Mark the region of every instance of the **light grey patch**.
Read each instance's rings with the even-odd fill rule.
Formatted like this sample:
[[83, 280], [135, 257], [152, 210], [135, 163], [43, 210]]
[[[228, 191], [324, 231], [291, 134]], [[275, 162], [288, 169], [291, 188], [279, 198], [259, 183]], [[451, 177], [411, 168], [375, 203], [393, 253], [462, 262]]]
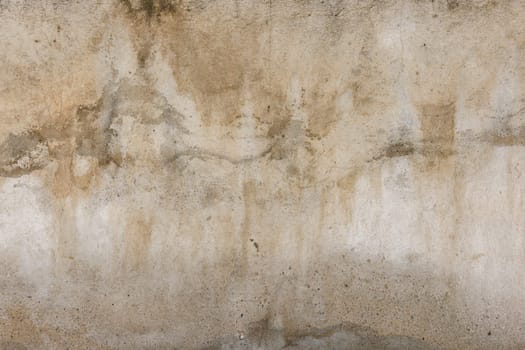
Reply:
[[19, 134], [10, 134], [4, 142], [0, 146], [0, 176], [9, 177], [17, 177], [28, 174], [35, 170], [43, 168], [47, 164], [48, 156], [48, 149], [42, 136], [37, 131], [29, 131]]

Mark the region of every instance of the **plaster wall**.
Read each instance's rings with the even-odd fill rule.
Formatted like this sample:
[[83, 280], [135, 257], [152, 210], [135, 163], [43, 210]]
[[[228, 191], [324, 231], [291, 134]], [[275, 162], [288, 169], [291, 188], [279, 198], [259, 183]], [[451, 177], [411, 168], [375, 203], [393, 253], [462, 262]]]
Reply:
[[0, 349], [238, 349], [523, 349], [525, 345], [525, 1], [357, 0], [246, 0], [102, 0], [98, 1], [0, 0]]

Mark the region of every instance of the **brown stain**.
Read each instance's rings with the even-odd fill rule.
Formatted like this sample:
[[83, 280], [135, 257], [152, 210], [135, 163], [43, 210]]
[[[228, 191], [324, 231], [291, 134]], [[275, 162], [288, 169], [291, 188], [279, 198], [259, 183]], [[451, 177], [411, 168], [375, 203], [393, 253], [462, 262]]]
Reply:
[[336, 109], [336, 101], [338, 96], [338, 92], [332, 89], [328, 89], [328, 93], [323, 92], [327, 89], [323, 89], [323, 84], [319, 84], [319, 86], [314, 86], [314, 88], [308, 91], [305, 107], [308, 112], [308, 129], [305, 131], [307, 136], [314, 139], [318, 139], [327, 135], [337, 121], [338, 117]]
[[[207, 12], [207, 8], [216, 6], [212, 4], [183, 3], [176, 1], [153, 1], [147, 5], [143, 4], [134, 7], [125, 0], [124, 3], [133, 36], [133, 42], [136, 47], [139, 65], [147, 64], [147, 42], [153, 40], [159, 44], [159, 54], [170, 64], [179, 92], [192, 98], [195, 103], [204, 127], [233, 125], [242, 113], [241, 109], [249, 96], [257, 97], [250, 100], [255, 118], [263, 129], [269, 129], [277, 121], [287, 119], [283, 114], [285, 95], [285, 87], [276, 82], [272, 84], [267, 60], [268, 48], [265, 43], [268, 34], [260, 28], [267, 28], [262, 18], [231, 18], [228, 14], [216, 13], [211, 17]], [[156, 22], [151, 21], [152, 16], [158, 18]]]
[[[123, 1], [125, 11], [140, 67], [146, 66], [149, 55], [148, 42], [158, 43], [158, 55], [171, 66], [179, 94], [191, 97], [194, 102], [204, 128], [222, 127], [227, 126], [234, 128], [237, 120], [243, 113], [242, 109], [246, 102], [250, 104], [258, 128], [269, 137], [276, 137], [290, 120], [290, 108], [287, 98], [290, 81], [290, 73], [283, 70], [287, 62], [280, 63], [287, 49], [272, 41], [272, 17], [269, 9], [266, 14], [233, 16], [227, 11], [227, 6], [220, 10], [215, 3], [185, 3], [173, 1], [169, 11], [160, 11], [165, 7], [156, 1], [133, 5], [127, 1]], [[345, 73], [340, 87], [332, 86], [333, 79], [341, 79], [329, 59], [322, 54], [325, 43], [320, 42], [312, 49], [321, 56], [307, 60], [304, 64], [324, 68], [319, 77], [305, 77], [311, 87], [305, 91], [302, 102], [308, 116], [308, 136], [315, 139], [326, 136], [341, 116], [337, 112], [337, 98], [343, 93], [351, 90], [354, 109], [360, 114], [366, 116], [377, 114], [392, 103], [392, 95], [385, 85], [385, 72], [380, 68], [382, 59], [379, 55], [376, 39], [373, 30], [368, 30], [360, 41], [362, 45], [357, 68]], [[338, 5], [328, 12], [340, 13], [342, 6]], [[336, 15], [331, 20], [341, 24]], [[157, 22], [149, 21], [152, 17], [158, 18]], [[336, 32], [344, 32], [342, 28]]]
[[[25, 131], [19, 134], [10, 134], [0, 146], [0, 176], [9, 177], [18, 177], [46, 167], [52, 162], [56, 163], [56, 171], [52, 174], [43, 174], [53, 195], [57, 198], [63, 198], [71, 194], [77, 184], [81, 189], [87, 189], [96, 176], [98, 168], [113, 163], [120, 165], [121, 160], [118, 154], [112, 152], [109, 143], [116, 135], [110, 127], [113, 116], [111, 110], [108, 118], [102, 118], [102, 108], [113, 102], [107, 96], [102, 96], [98, 101], [91, 105], [82, 105], [64, 112], [65, 116], [61, 116], [41, 125]], [[88, 176], [74, 177], [72, 167], [74, 155], [94, 158], [97, 162], [96, 166], [90, 170]]]
[[[402, 154], [406, 152], [405, 150], [401, 149], [401, 151], [395, 147], [394, 146], [394, 151], [391, 153], [396, 156], [401, 156], [398, 154]], [[253, 220], [247, 219], [245, 217], [245, 223], [246, 221], [248, 230], [250, 226], [254, 226], [253, 224]], [[64, 164], [66, 170], [61, 171], [65, 174], [61, 176], [63, 177], [67, 177], [68, 176], [66, 172], [68, 165], [67, 161]], [[335, 278], [331, 279], [332, 278], [327, 278], [329, 281], [329, 283], [333, 281], [337, 281]], [[67, 194], [69, 190], [67, 190], [62, 193]], [[314, 333], [307, 332], [305, 332], [306, 335]], [[253, 199], [255, 202], [255, 194], [254, 192]], [[247, 195], [245, 199], [251, 197]], [[357, 298], [358, 297], [357, 292], [355, 298]], [[334, 300], [339, 299], [335, 298], [331, 298]], [[147, 60], [145, 60], [145, 64], [147, 64]], [[71, 185], [69, 185], [69, 189], [71, 189]], [[330, 297], [325, 299], [330, 300]], [[391, 311], [395, 311], [393, 308]], [[392, 312], [393, 315], [396, 312]], [[321, 334], [325, 334], [322, 331]], [[247, 191], [242, 191], [245, 192]], [[245, 208], [246, 211], [246, 206]], [[331, 294], [326, 294], [329, 295]], [[333, 294], [336, 295], [338, 294]], [[246, 201], [245, 204], [246, 205]]]
[[30, 318], [30, 312], [24, 305], [14, 305], [9, 307], [5, 311], [6, 321], [2, 321], [2, 327], [0, 327], [0, 338], [14, 348], [18, 347], [19, 348], [24, 349], [28, 347], [35, 346], [35, 334], [40, 335], [43, 330]]
[[460, 5], [458, 0], [447, 0], [447, 9], [450, 11], [452, 11], [459, 7]]
[[375, 31], [375, 23], [369, 18], [362, 24], [367, 27], [360, 42], [360, 48], [358, 61], [356, 66], [352, 68], [348, 87], [347, 89], [351, 92], [353, 109], [360, 115], [365, 116], [372, 116], [385, 110], [393, 101], [392, 92], [389, 88], [389, 80], [381, 66], [385, 64], [378, 52], [378, 46], [377, 37]]
[[[2, 176], [14, 177], [34, 173], [41, 178], [51, 197], [50, 208], [54, 211], [55, 272], [58, 276], [71, 272], [74, 268], [77, 249], [76, 218], [76, 208], [79, 198], [89, 194], [88, 190], [97, 178], [99, 167], [108, 164], [109, 158], [106, 152], [108, 136], [101, 124], [100, 109], [102, 102], [98, 101], [94, 105], [71, 108], [64, 111], [64, 115], [60, 115], [48, 122], [16, 135], [9, 135], [0, 147], [0, 163], [2, 167]], [[87, 173], [76, 177], [73, 169], [75, 156], [93, 157], [97, 162], [88, 169]], [[37, 173], [34, 170], [43, 170]]]
[[462, 166], [458, 161], [457, 157], [451, 157], [440, 164], [439, 172], [443, 178], [443, 182], [447, 183], [452, 180], [453, 182], [453, 195], [454, 221], [452, 229], [448, 232], [445, 233], [448, 240], [449, 247], [446, 251], [446, 260], [451, 262], [451, 266], [455, 266], [454, 262], [459, 260], [461, 251], [460, 242], [461, 234], [463, 230], [461, 226], [464, 221], [467, 214], [465, 210], [467, 206], [465, 197], [467, 192], [467, 184], [468, 178], [466, 178], [464, 170]]
[[490, 63], [488, 54], [486, 59], [481, 61], [480, 64], [485, 71], [486, 76], [475, 81], [477, 85], [466, 91], [467, 95], [463, 102], [466, 109], [475, 111], [490, 108], [491, 93], [498, 87], [498, 72]]
[[[41, 177], [50, 197], [50, 208], [54, 213], [54, 234], [55, 246], [54, 250], [55, 268], [54, 272], [58, 276], [72, 273], [77, 266], [76, 259], [78, 247], [76, 220], [76, 208], [79, 200], [83, 197], [88, 196], [93, 185], [97, 183], [100, 168], [115, 162], [109, 143], [114, 135], [110, 127], [112, 119], [111, 110], [108, 118], [104, 118], [102, 109], [111, 107], [111, 98], [105, 94], [93, 104], [67, 108], [59, 115], [47, 122], [16, 135], [10, 134], [0, 147], [0, 156], [1, 176], [16, 177], [33, 173], [37, 176]], [[87, 171], [82, 174], [75, 174], [74, 163], [75, 157], [84, 157], [89, 164]]]
[[[255, 40], [253, 33], [248, 32], [236, 41], [224, 26], [214, 23], [212, 31], [201, 28], [201, 24], [189, 26], [184, 25], [184, 20], [175, 22], [172, 32], [180, 34], [172, 42], [168, 42], [164, 47], [166, 56], [171, 56], [174, 75], [179, 82], [179, 87], [193, 97], [201, 114], [204, 125], [208, 126], [214, 124], [224, 125], [231, 124], [241, 112], [240, 108], [244, 101], [245, 81], [253, 79], [263, 79], [264, 75], [263, 70], [257, 67], [247, 56], [246, 52], [258, 51], [247, 40]], [[257, 108], [255, 114], [262, 117], [269, 112], [265, 108], [271, 103], [266, 99], [263, 109]]]
[[383, 181], [383, 170], [381, 164], [377, 164], [368, 169], [371, 193], [376, 200], [379, 201], [379, 205], [382, 205], [383, 191], [384, 186]]
[[219, 256], [221, 256], [226, 259], [227, 257], [231, 257], [232, 253], [236, 251], [236, 231], [234, 222], [234, 218], [232, 212], [228, 211], [226, 212], [222, 212], [218, 215], [216, 219], [212, 220], [213, 216], [208, 216], [206, 225], [217, 225], [217, 221], [219, 223], [223, 233], [223, 240], [221, 240], [220, 244], [216, 246], [216, 250]]
[[253, 219], [255, 218], [257, 206], [256, 199], [256, 192], [257, 190], [255, 181], [251, 180], [243, 183], [243, 189], [242, 196], [244, 209], [243, 218], [241, 226], [240, 238], [241, 240], [241, 268], [245, 274], [249, 266], [249, 261], [248, 257], [250, 253], [249, 248], [250, 239], [253, 235]]
[[88, 193], [89, 190], [94, 183], [98, 183], [99, 177], [100, 168], [96, 165], [90, 163], [87, 171], [83, 174], [76, 174], [78, 175], [73, 174], [72, 179], [73, 177], [73, 185], [84, 193]]
[[[5, 350], [21, 350], [43, 348], [50, 345], [57, 349], [76, 348], [109, 349], [108, 346], [98, 343], [89, 338], [87, 327], [82, 321], [64, 328], [61, 325], [44, 322], [40, 317], [43, 312], [59, 314], [66, 311], [66, 309], [44, 311], [38, 307], [32, 305], [28, 305], [20, 301], [3, 308], [3, 316], [0, 320], [0, 349]], [[74, 321], [80, 321], [78, 317]]]
[[0, 349], [5, 350], [26, 350], [27, 348], [22, 344], [17, 342], [5, 341], [0, 341]]
[[[197, 104], [204, 124], [208, 126], [213, 124], [224, 125], [231, 124], [241, 112], [241, 108], [244, 103], [247, 90], [256, 90], [250, 94], [258, 97], [254, 107], [254, 114], [268, 123], [277, 118], [279, 99], [275, 100], [272, 92], [262, 84], [258, 84], [251, 89], [248, 86], [258, 80], [264, 80], [264, 72], [262, 67], [258, 67], [246, 53], [257, 49], [250, 47], [248, 40], [257, 40], [244, 38], [240, 42], [236, 42], [224, 32], [222, 28], [217, 28], [219, 33], [188, 33], [188, 38], [193, 36], [194, 40], [181, 39], [186, 45], [171, 46], [170, 50], [174, 55], [173, 65], [176, 76], [183, 75], [179, 80], [183, 80], [179, 86], [193, 97]], [[268, 111], [267, 105], [275, 106]], [[181, 70], [177, 68], [185, 67]]]
[[120, 2], [126, 9], [129, 13], [135, 16], [142, 16], [148, 21], [155, 17], [158, 19], [163, 15], [173, 13], [177, 10], [177, 5], [181, 2], [178, 0], [142, 0], [138, 1], [128, 0], [120, 0]]
[[364, 82], [365, 78], [359, 76], [359, 80], [353, 82], [351, 86], [352, 94], [352, 99], [354, 107], [358, 113], [366, 116], [371, 114], [371, 106], [375, 105], [374, 94], [372, 91], [372, 87], [370, 87], [368, 83]]
[[201, 201], [203, 207], [205, 208], [216, 205], [216, 204], [221, 202], [223, 197], [222, 189], [218, 186], [210, 185], [205, 189], [202, 200]]
[[302, 259], [306, 256], [307, 252], [307, 248], [305, 246], [305, 239], [303, 231], [302, 223], [298, 223], [294, 229], [293, 236], [294, 241], [295, 245], [295, 265], [299, 267], [303, 267], [302, 264]]
[[511, 128], [508, 124], [504, 124], [504, 125], [497, 127], [490, 131], [485, 133], [482, 137], [481, 140], [489, 143], [495, 146], [525, 146], [525, 126], [520, 127], [516, 128]]
[[455, 131], [455, 110], [456, 112], [455, 102], [431, 104], [425, 104], [417, 106], [420, 114], [420, 123], [422, 135], [423, 153], [425, 156], [433, 158], [443, 158], [449, 156], [454, 153]]
[[149, 58], [151, 52], [151, 48], [149, 44], [144, 44], [144, 46], [138, 50], [137, 54], [137, 58], [138, 62], [140, 68], [145, 68], [147, 59]]
[[[291, 115], [289, 115], [283, 118], [278, 118], [273, 120], [269, 129], [268, 128], [267, 136], [271, 138], [278, 137], [284, 137], [287, 129], [289, 127], [291, 120]], [[268, 105], [268, 107], [268, 112], [270, 109]]]
[[[519, 163], [519, 162], [514, 161], [510, 158], [511, 159], [507, 159], [507, 175], [509, 179], [507, 182], [508, 183], [507, 188], [507, 202], [510, 209], [510, 213], [514, 218], [516, 210], [516, 201], [515, 197], [516, 189], [516, 182], [519, 182], [514, 180], [516, 177], [518, 178], [522, 176], [515, 170]], [[520, 210], [519, 204], [517, 209]]]
[[342, 209], [343, 209], [345, 224], [349, 224], [352, 219], [353, 205], [353, 201], [355, 193], [355, 187], [360, 175], [356, 169], [355, 171], [351, 171], [336, 181], [336, 185], [339, 192], [339, 202]]
[[129, 218], [126, 227], [124, 235], [124, 264], [127, 271], [137, 272], [145, 270], [150, 252], [153, 227], [153, 218], [150, 216], [140, 212], [138, 212]]
[[346, 192], [353, 192], [355, 188], [356, 183], [358, 179], [359, 175], [358, 171], [351, 171], [345, 175], [339, 179], [338, 179], [336, 183], [338, 188], [345, 191]]
[[67, 156], [62, 156], [56, 160], [56, 166], [55, 171], [49, 174], [46, 174], [44, 181], [46, 185], [58, 203], [67, 199], [76, 197], [80, 192], [76, 188], [74, 184], [73, 168], [72, 158]]
[[[111, 153], [110, 144], [112, 138], [117, 136], [114, 130], [111, 129], [111, 124], [115, 114], [112, 97], [108, 96], [102, 96], [95, 104], [86, 106], [82, 105], [78, 107], [75, 117], [74, 137], [75, 141], [75, 152], [80, 155], [93, 157], [97, 159], [99, 166], [104, 166], [112, 162], [120, 165], [120, 160], [117, 155]], [[109, 115], [104, 119], [102, 115], [102, 107], [109, 107]]]
[[417, 148], [411, 141], [396, 141], [398, 142], [389, 143], [377, 154], [368, 159], [367, 162], [378, 161], [384, 158], [395, 158], [409, 156], [422, 152], [422, 150]]
[[319, 212], [318, 217], [318, 227], [316, 231], [316, 237], [313, 237], [314, 241], [313, 243], [315, 247], [319, 249], [322, 245], [322, 238], [325, 231], [326, 223], [326, 207], [329, 202], [328, 197], [329, 189], [324, 185], [320, 190], [318, 207]]
[[399, 142], [393, 143], [387, 146], [384, 152], [384, 155], [389, 158], [402, 157], [411, 155], [415, 153], [415, 147], [413, 143], [406, 141], [403, 141]]
[[[423, 206], [429, 201], [429, 196], [433, 196], [433, 193], [437, 192], [444, 196], [445, 205], [440, 205], [433, 209], [434, 215], [438, 215], [446, 218], [440, 228], [440, 235], [435, 235], [438, 230], [434, 225], [429, 225], [429, 223], [425, 218], [422, 210], [418, 215], [418, 226], [424, 238], [426, 253], [430, 256], [438, 257], [443, 261], [447, 261], [447, 268], [452, 268], [457, 257], [458, 247], [458, 237], [462, 230], [457, 224], [463, 221], [464, 182], [463, 177], [464, 177], [458, 164], [458, 158], [455, 154], [442, 158], [431, 158], [415, 159], [411, 162], [416, 173], [416, 178], [421, 179], [416, 182], [418, 202]], [[447, 247], [438, 253], [435, 249], [437, 242]], [[433, 191], [428, 191], [430, 187]]]

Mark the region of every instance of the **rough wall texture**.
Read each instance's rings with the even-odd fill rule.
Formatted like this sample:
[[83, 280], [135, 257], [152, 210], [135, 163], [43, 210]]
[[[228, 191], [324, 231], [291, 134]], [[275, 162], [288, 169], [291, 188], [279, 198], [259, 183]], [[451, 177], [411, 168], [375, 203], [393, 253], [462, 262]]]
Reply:
[[0, 349], [200, 349], [204, 348], [301, 349], [525, 349], [525, 2], [518, 0], [347, 0], [206, 0], [0, 0]]

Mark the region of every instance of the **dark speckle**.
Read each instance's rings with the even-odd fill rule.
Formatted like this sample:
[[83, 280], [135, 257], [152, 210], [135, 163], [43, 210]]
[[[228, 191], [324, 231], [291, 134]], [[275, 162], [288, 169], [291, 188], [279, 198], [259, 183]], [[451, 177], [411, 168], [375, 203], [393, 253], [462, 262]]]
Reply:
[[173, 13], [176, 11], [175, 0], [142, 0], [137, 4], [136, 4], [129, 0], [121, 0], [121, 2], [127, 9], [130, 14], [136, 15], [141, 13], [144, 14], [148, 21], [155, 16], [160, 18], [162, 14]]
[[153, 0], [142, 0], [142, 7], [146, 13], [148, 17], [151, 17], [153, 14], [154, 9], [154, 5]]
[[457, 0], [447, 0], [447, 9], [451, 11], [456, 9], [459, 5], [459, 1]]
[[389, 158], [400, 157], [409, 155], [413, 154], [415, 150], [414, 145], [408, 142], [398, 142], [400, 143], [396, 143], [389, 145], [385, 151], [385, 156]]

